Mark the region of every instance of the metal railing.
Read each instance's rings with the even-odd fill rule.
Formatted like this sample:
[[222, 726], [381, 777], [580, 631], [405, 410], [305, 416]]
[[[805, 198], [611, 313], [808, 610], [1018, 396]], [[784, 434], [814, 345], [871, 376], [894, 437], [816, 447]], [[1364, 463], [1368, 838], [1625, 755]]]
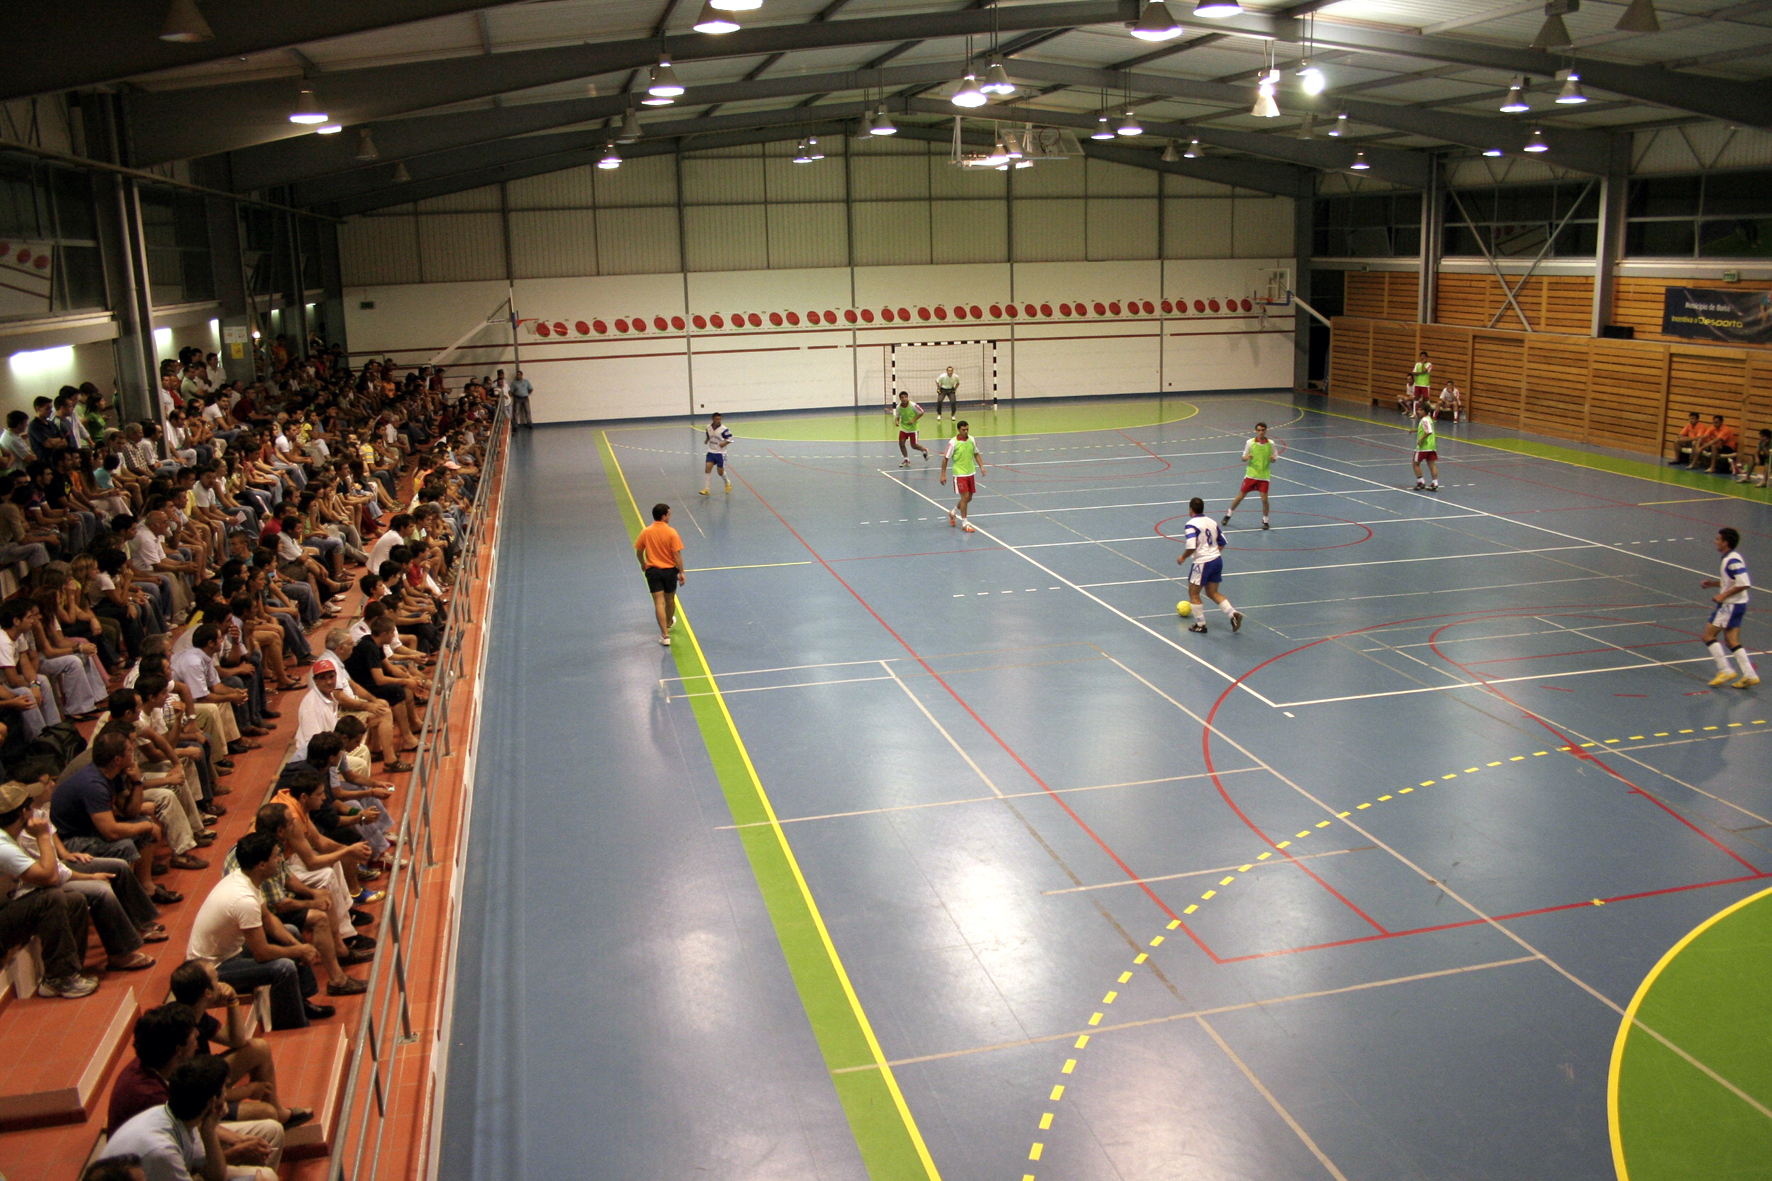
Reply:
[[344, 1091], [332, 1137], [328, 1181], [375, 1181], [380, 1171], [387, 1131], [411, 1115], [410, 1133], [416, 1135], [423, 1126], [422, 1110], [396, 1111], [392, 1077], [399, 1064], [397, 1048], [420, 1040], [412, 1018], [410, 972], [421, 909], [448, 902], [448, 890], [424, 887], [424, 876], [439, 864], [433, 838], [435, 796], [459, 736], [451, 734], [451, 711], [458, 682], [474, 677], [463, 660], [462, 643], [476, 621], [472, 599], [480, 580], [492, 576], [491, 561], [481, 570], [487, 531], [501, 504], [510, 433], [508, 417], [501, 406], [490, 430], [466, 530], [459, 548], [446, 623], [434, 672], [386, 889], [385, 911], [356, 1033], [352, 1041]]

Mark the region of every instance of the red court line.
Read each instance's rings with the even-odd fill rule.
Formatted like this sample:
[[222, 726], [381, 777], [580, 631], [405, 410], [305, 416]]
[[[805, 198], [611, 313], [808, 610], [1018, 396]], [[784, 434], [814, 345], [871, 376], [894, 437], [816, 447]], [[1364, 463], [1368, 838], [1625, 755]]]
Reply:
[[1474, 665], [1482, 665], [1490, 663], [1503, 663], [1544, 659], [1576, 655], [1636, 651], [1650, 647], [1692, 643], [1690, 637], [1677, 640], [1662, 641], [1633, 645], [1623, 645], [1600, 648], [1543, 654], [1490, 659], [1470, 662]]
[[881, 560], [897, 558], [905, 558], [921, 556], [941, 556], [953, 554], [971, 554], [990, 553], [990, 549], [954, 549], [945, 551], [927, 551], [912, 553], [873, 555], [829, 559], [829, 562], [847, 562]]

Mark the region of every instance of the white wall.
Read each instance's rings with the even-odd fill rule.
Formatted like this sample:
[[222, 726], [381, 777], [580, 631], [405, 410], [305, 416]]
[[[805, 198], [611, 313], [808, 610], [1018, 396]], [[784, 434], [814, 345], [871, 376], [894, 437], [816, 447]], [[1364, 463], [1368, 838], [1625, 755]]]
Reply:
[[106, 340], [46, 349], [10, 352], [0, 364], [0, 418], [12, 410], [22, 410], [30, 415], [36, 396], [56, 397], [63, 385], [77, 386], [89, 380], [108, 394], [112, 391], [116, 375], [113, 341]]
[[[1286, 258], [1242, 259], [939, 265], [711, 272], [520, 280], [514, 285], [521, 326], [517, 342], [523, 366], [536, 387], [535, 414], [539, 421], [585, 420], [874, 404], [885, 399], [887, 359], [891, 345], [952, 340], [994, 340], [1001, 399], [1288, 387], [1292, 370], [1292, 318], [1228, 309], [1225, 301], [1249, 297]], [[511, 366], [509, 331], [487, 321], [507, 297], [505, 283], [470, 282], [350, 288], [345, 295], [350, 339], [357, 354], [388, 354], [403, 364], [426, 363], [468, 334], [469, 342], [447, 362], [456, 375]], [[1219, 300], [1219, 311], [1193, 312], [1193, 301]], [[1162, 300], [1184, 300], [1187, 311], [1162, 313]]]

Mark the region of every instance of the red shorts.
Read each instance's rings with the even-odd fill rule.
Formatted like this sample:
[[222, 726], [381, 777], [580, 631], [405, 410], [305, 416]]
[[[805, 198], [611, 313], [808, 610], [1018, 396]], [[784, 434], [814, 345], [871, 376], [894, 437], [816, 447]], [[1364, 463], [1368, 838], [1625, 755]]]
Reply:
[[1415, 456], [1415, 462], [1433, 461], [1437, 462], [1437, 451], [1431, 450], [1429, 451], [1416, 451]]
[[1268, 492], [1269, 481], [1247, 478], [1243, 480], [1239, 495], [1246, 494], [1254, 490], [1263, 493]]
[[953, 477], [956, 492], [962, 495], [973, 495], [976, 491], [974, 475], [957, 475]]
[[902, 443], [908, 441], [915, 443], [917, 439], [917, 431], [904, 431], [902, 430], [898, 432], [898, 440]]

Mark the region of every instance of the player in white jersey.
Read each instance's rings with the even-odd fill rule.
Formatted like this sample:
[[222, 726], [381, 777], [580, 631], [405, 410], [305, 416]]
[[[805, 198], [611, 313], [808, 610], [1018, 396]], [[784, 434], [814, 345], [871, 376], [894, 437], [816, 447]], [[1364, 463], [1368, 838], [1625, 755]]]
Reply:
[[1244, 617], [1218, 589], [1222, 576], [1221, 552], [1225, 545], [1221, 524], [1205, 514], [1204, 501], [1196, 496], [1189, 501], [1190, 519], [1186, 522], [1184, 538], [1187, 548], [1177, 560], [1180, 565], [1189, 565], [1188, 584], [1189, 599], [1193, 607], [1189, 631], [1205, 634], [1208, 630], [1202, 618], [1202, 594], [1216, 602], [1227, 617], [1234, 632], [1239, 630]]
[[[1751, 583], [1747, 567], [1737, 549], [1740, 539], [1738, 531], [1730, 527], [1719, 529], [1715, 543], [1717, 551], [1723, 555], [1719, 579], [1706, 579], [1700, 584], [1705, 588], [1718, 590], [1712, 597], [1714, 610], [1701, 638], [1715, 661], [1718, 671], [1708, 684], [1715, 687], [1730, 681], [1738, 669], [1740, 677], [1733, 680], [1733, 688], [1746, 689], [1760, 684], [1757, 673], [1747, 651], [1740, 642], [1740, 628], [1745, 615]], [[1731, 669], [1730, 656], [1734, 659], [1736, 669]]]
[[731, 486], [725, 463], [725, 452], [734, 440], [732, 432], [722, 425], [722, 415], [715, 413], [704, 433], [705, 456], [704, 471], [704, 484], [699, 495], [708, 496], [711, 473], [717, 467], [721, 470], [725, 491], [730, 492]]

